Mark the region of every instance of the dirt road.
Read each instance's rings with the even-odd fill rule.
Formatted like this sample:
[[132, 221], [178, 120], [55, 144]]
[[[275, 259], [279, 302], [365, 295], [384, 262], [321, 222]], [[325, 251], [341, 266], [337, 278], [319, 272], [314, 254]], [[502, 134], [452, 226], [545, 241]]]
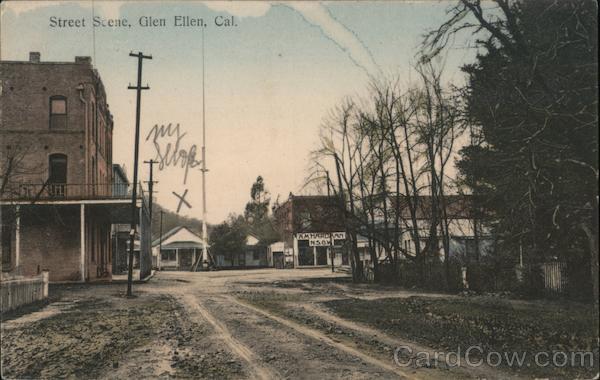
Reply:
[[428, 378], [505, 377], [488, 369], [450, 368], [442, 363], [417, 367], [401, 367], [394, 360], [394, 348], [404, 343], [379, 331], [333, 315], [319, 306], [317, 302], [345, 298], [405, 297], [413, 294], [401, 291], [351, 286], [330, 279], [346, 275], [323, 270], [268, 270], [226, 271], [203, 273], [177, 272], [161, 272], [149, 282], [134, 287], [135, 299], [123, 298], [123, 285], [84, 285], [56, 289], [58, 302], [50, 305], [40, 312], [2, 322], [3, 378], [41, 377], [132, 378], [248, 378], [256, 379], [291, 378], [309, 379]]

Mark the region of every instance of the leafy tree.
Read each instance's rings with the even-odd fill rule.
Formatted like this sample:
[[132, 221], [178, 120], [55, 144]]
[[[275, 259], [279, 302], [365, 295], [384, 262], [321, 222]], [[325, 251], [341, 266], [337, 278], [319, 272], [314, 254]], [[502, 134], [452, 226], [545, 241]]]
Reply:
[[250, 191], [251, 199], [246, 205], [244, 216], [250, 225], [262, 222], [268, 215], [269, 204], [270, 202], [269, 192], [265, 188], [263, 177], [259, 175], [253, 184]]
[[480, 209], [491, 217], [492, 225], [504, 249], [517, 253], [519, 245], [524, 247], [525, 258], [533, 265], [556, 257], [573, 263], [573, 268], [584, 268], [586, 262], [591, 263], [591, 272], [584, 273], [591, 279], [593, 299], [598, 300], [598, 121], [597, 106], [598, 78], [597, 3], [590, 0], [552, 1], [548, 0], [530, 1], [495, 0], [496, 7], [483, 7], [479, 0], [460, 0], [449, 12], [449, 20], [425, 38], [424, 58], [428, 59], [443, 49], [451, 34], [466, 28], [475, 28], [479, 53], [475, 63], [462, 67], [469, 80], [464, 92], [467, 103], [466, 114], [473, 126], [471, 145], [464, 148], [459, 166], [466, 182], [481, 201]]
[[267, 245], [279, 240], [279, 236], [274, 227], [274, 223], [273, 219], [269, 214], [270, 194], [266, 189], [262, 176], [258, 176], [250, 191], [251, 199], [246, 205], [244, 216], [248, 227], [248, 231], [257, 237], [262, 245]]
[[222, 255], [233, 263], [233, 257], [244, 252], [246, 242], [247, 230], [245, 221], [243, 217], [234, 215], [233, 214], [229, 216], [228, 220], [214, 227], [209, 238], [213, 256]]

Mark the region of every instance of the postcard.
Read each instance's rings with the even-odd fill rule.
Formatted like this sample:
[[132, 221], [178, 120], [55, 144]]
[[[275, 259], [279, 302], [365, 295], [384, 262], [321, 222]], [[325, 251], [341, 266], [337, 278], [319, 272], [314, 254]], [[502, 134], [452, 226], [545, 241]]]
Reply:
[[332, 379], [599, 378], [598, 248], [598, 9], [595, 0], [218, 1], [6, 0], [0, 4], [0, 136], [1, 376], [7, 379], [156, 379]]

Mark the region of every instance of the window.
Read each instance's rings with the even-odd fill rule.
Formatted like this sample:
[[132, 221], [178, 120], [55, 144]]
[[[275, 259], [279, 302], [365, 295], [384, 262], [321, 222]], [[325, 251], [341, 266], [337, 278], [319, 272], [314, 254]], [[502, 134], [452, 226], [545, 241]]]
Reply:
[[258, 249], [256, 249], [252, 251], [253, 260], [259, 260], [260, 258], [260, 253]]
[[465, 245], [465, 249], [467, 257], [476, 257], [477, 249], [477, 247], [474, 239], [465, 239], [464, 243]]
[[51, 195], [56, 196], [66, 196], [67, 170], [67, 156], [63, 154], [53, 154], [49, 156], [49, 167], [48, 188]]
[[62, 96], [51, 96], [50, 99], [50, 129], [65, 129], [67, 126], [67, 101], [66, 97]]
[[94, 264], [96, 261], [96, 236], [94, 228], [93, 229], [94, 225], [90, 226], [91, 230], [91, 260]]
[[93, 140], [96, 144], [98, 141], [98, 118], [96, 104], [92, 102], [92, 113], [91, 115], [92, 119], [92, 123], [91, 128], [92, 126], [92, 132]]
[[3, 224], [1, 227], [2, 238], [1, 241], [2, 263], [2, 270], [11, 270], [12, 254], [12, 232], [13, 230], [9, 224]]
[[313, 247], [309, 246], [309, 240], [298, 240], [298, 264], [301, 266], [314, 265], [314, 256]]
[[326, 247], [316, 247], [317, 261], [317, 265], [327, 265], [327, 254], [328, 248]]
[[312, 226], [311, 213], [308, 211], [303, 211], [299, 213], [299, 221], [302, 229], [308, 229]]
[[176, 261], [176, 251], [174, 250], [161, 250], [161, 261]]

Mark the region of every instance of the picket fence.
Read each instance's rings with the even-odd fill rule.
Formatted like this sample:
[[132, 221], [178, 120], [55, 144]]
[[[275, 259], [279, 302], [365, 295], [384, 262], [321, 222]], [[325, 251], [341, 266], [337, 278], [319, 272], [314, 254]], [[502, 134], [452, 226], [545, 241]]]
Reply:
[[48, 290], [49, 272], [43, 271], [40, 275], [31, 277], [23, 277], [3, 278], [0, 284], [0, 312], [3, 313], [31, 303], [48, 298]]

